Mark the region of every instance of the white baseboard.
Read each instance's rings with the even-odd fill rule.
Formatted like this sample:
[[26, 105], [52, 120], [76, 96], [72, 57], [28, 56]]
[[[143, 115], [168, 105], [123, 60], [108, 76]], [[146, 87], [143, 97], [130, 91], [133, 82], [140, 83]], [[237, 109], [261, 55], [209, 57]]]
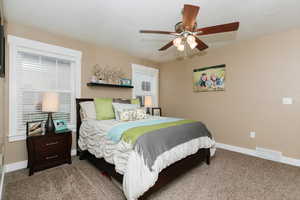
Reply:
[[221, 143], [216, 143], [216, 147], [219, 148], [227, 150], [236, 152], [252, 156], [256, 156], [256, 154], [255, 150], [250, 149], [236, 146], [229, 145]]
[[76, 149], [72, 149], [71, 152], [71, 156], [76, 156], [77, 152], [77, 150]]
[[[5, 174], [6, 173], [11, 172], [27, 168], [27, 162], [28, 162], [26, 159], [25, 161], [15, 162], [16, 163], [6, 164], [4, 167]], [[76, 154], [76, 149], [72, 149], [71, 152], [71, 156], [75, 156]]]
[[268, 158], [260, 156], [260, 154], [255, 150], [241, 147], [230, 145], [220, 143], [216, 143], [216, 147], [221, 149], [225, 149], [231, 151], [240, 153], [252, 156], [270, 160], [277, 162], [286, 164], [295, 166], [300, 167], [300, 161], [299, 159], [289, 158], [291, 157], [282, 156], [279, 158], [272, 158], [270, 157]]
[[28, 162], [26, 159], [25, 161], [15, 162], [16, 163], [6, 164], [4, 167], [5, 173], [16, 171], [18, 170], [27, 168], [27, 162]]

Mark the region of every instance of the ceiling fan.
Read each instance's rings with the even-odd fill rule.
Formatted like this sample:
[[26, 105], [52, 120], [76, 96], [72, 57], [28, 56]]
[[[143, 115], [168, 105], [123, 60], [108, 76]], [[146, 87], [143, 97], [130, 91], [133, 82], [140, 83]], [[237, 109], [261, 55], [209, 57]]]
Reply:
[[174, 35], [176, 38], [168, 43], [164, 46], [159, 49], [159, 51], [163, 51], [169, 48], [173, 45], [180, 51], [184, 51], [186, 44], [188, 44], [192, 50], [193, 49], [196, 48], [201, 51], [207, 49], [208, 47], [204, 42], [200, 40], [197, 36], [227, 32], [236, 31], [239, 27], [239, 22], [236, 22], [225, 24], [202, 28], [197, 28], [196, 18], [198, 14], [200, 7], [192, 5], [185, 4], [183, 10], [183, 17], [182, 22], [178, 22], [175, 26], [175, 32], [166, 31], [146, 30], [140, 30], [140, 33], [163, 34]]

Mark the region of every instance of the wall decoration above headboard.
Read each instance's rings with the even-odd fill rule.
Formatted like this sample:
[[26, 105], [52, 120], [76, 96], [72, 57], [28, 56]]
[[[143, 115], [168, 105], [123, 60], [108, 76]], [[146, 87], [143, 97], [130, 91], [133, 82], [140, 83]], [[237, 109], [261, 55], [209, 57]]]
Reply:
[[91, 82], [94, 83], [113, 84], [119, 85], [121, 84], [121, 80], [125, 78], [124, 76], [124, 72], [119, 68], [113, 68], [108, 66], [102, 67], [97, 64], [94, 67], [93, 75], [91, 79]]
[[223, 65], [219, 65], [215, 66], [202, 68], [193, 70], [193, 88], [194, 92], [198, 92], [217, 91], [224, 91], [225, 89], [225, 69], [226, 65], [224, 63]]

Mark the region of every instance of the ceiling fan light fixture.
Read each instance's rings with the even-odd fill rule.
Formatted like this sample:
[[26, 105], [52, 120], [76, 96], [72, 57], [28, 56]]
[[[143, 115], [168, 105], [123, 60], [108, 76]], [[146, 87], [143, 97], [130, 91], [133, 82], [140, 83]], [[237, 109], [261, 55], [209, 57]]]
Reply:
[[206, 44], [196, 36], [215, 34], [228, 32], [237, 31], [239, 27], [240, 22], [235, 22], [207, 27], [197, 28], [197, 16], [199, 12], [200, 7], [195, 5], [185, 4], [183, 9], [183, 13], [182, 20], [175, 25], [175, 31], [148, 30], [140, 30], [140, 33], [157, 34], [171, 35], [176, 37], [170, 41], [158, 50], [163, 51], [173, 46], [177, 47], [178, 51], [184, 51], [187, 45], [192, 49], [197, 48], [200, 52], [208, 48], [207, 44]]
[[185, 48], [183, 44], [179, 44], [181, 45], [177, 46], [177, 50], [180, 51], [184, 51]]
[[199, 44], [195, 41], [191, 43], [189, 43], [190, 48], [193, 49]]
[[174, 46], [179, 47], [181, 44], [182, 40], [183, 39], [179, 37], [173, 40], [173, 42]]
[[195, 37], [192, 35], [188, 35], [187, 38], [187, 42], [190, 44], [195, 43]]

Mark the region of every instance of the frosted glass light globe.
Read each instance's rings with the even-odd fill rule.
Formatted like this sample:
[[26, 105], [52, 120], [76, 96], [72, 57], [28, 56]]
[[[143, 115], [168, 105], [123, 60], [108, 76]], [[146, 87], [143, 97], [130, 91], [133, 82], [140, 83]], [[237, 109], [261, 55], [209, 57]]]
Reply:
[[195, 41], [195, 37], [193, 35], [189, 35], [187, 38], [187, 42], [190, 44], [194, 43]]
[[176, 48], [180, 51], [184, 51], [184, 45], [180, 45]]
[[179, 37], [173, 40], [174, 47], [175, 46], [177, 47], [181, 45], [182, 39]]
[[198, 44], [198, 43], [194, 41], [193, 43], [189, 43], [191, 49], [194, 49]]

